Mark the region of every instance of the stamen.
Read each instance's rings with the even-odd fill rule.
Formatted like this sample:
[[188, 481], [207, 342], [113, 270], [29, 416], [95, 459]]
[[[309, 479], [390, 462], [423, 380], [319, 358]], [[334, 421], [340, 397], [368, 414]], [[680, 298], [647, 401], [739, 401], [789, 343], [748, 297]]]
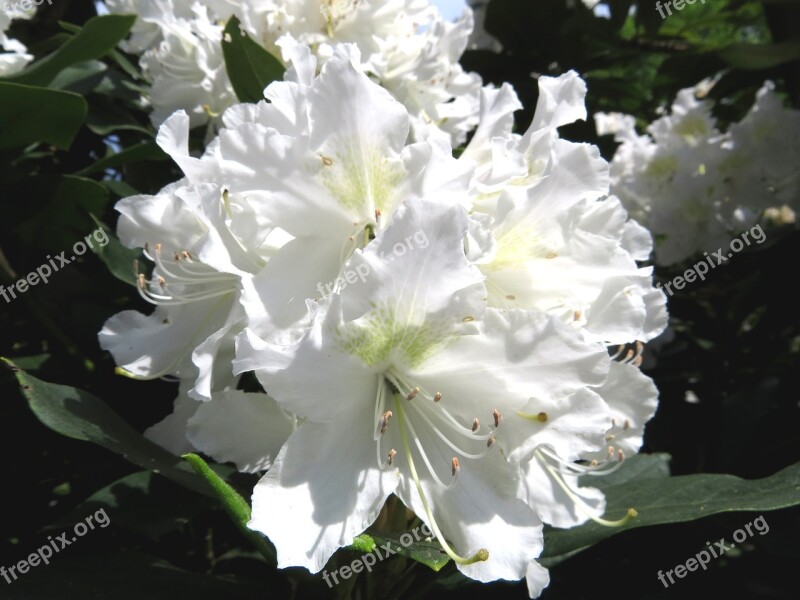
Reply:
[[473, 422], [472, 428], [472, 432], [476, 432], [479, 428], [480, 426], [479, 419], [476, 417]]
[[502, 419], [502, 416], [498, 409], [495, 408], [492, 413], [493, 419], [494, 417], [494, 422], [495, 428], [498, 428], [500, 423]]
[[430, 527], [446, 554], [457, 563], [463, 565], [467, 565], [482, 561], [488, 560], [489, 556], [489, 552], [485, 549], [480, 549], [470, 557], [463, 557], [457, 554], [447, 543], [443, 535], [439, 529], [431, 510], [416, 470], [408, 440], [404, 422], [402, 403], [396, 400], [395, 404], [397, 409], [399, 427], [410, 471], [414, 481], [429, 523]]
[[548, 421], [548, 414], [545, 412], [540, 412], [536, 415], [527, 413], [517, 412], [517, 416], [533, 421], [537, 421], [541, 423], [544, 423]]
[[384, 434], [387, 428], [389, 420], [393, 415], [394, 414], [390, 411], [386, 411], [383, 415], [381, 423], [380, 434]]
[[624, 525], [634, 518], [638, 516], [638, 512], [633, 508], [629, 508], [623, 518], [613, 521], [601, 518], [593, 514], [593, 509], [587, 505], [583, 499], [576, 495], [566, 482], [562, 478], [559, 472], [554, 469], [545, 459], [537, 448], [534, 452], [539, 460], [559, 486], [570, 498], [575, 503], [576, 507], [592, 520], [601, 525], [611, 527], [618, 527]]
[[395, 449], [393, 448], [389, 450], [388, 457], [388, 464], [391, 465], [397, 453]]

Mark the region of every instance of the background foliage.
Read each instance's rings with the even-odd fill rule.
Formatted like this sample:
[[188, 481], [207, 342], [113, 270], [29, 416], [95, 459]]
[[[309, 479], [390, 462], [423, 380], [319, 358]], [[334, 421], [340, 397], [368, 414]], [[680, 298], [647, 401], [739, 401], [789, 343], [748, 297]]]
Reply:
[[[0, 565], [10, 566], [99, 507], [106, 507], [112, 522], [10, 585], [0, 580], [0, 598], [170, 598], [353, 597], [374, 598], [527, 597], [524, 583], [480, 585], [462, 578], [449, 563], [438, 574], [407, 556], [380, 562], [375, 572], [329, 591], [320, 578], [298, 569], [278, 571], [263, 548], [261, 555], [223, 511], [212, 489], [188, 464], [147, 443], [137, 433], [170, 412], [176, 385], [164, 381], [143, 383], [116, 376], [111, 358], [99, 349], [96, 335], [106, 318], [123, 309], [144, 307], [131, 283], [133, 253], [112, 242], [99, 253], [84, 256], [10, 303], [0, 300], [0, 352], [26, 373], [5, 368], [0, 376], [4, 507], [0, 528]], [[658, 413], [646, 430], [646, 453], [606, 483], [611, 509], [636, 506], [642, 516], [623, 532], [588, 528], [548, 533], [545, 556], [553, 581], [542, 598], [591, 598], [613, 594], [618, 598], [796, 597], [798, 511], [789, 507], [800, 502], [797, 372], [800, 335], [796, 297], [789, 286], [796, 275], [800, 236], [796, 233], [775, 237], [669, 299], [672, 336], [647, 350], [645, 368], [662, 391]], [[37, 60], [23, 72], [0, 81], [0, 282], [7, 287], [102, 224], [113, 232], [115, 200], [136, 193], [153, 193], [180, 175], [153, 142], [155, 132], [139, 99], [143, 81], [135, 60], [115, 49], [133, 22], [126, 17], [97, 17], [91, 2], [60, 0], [43, 6], [33, 21], [15, 21], [10, 34], [27, 44]], [[742, 118], [763, 80], [774, 79], [790, 104], [800, 108], [800, 1], [713, 0], [688, 6], [662, 21], [652, 1], [612, 0], [606, 17], [598, 16], [579, 2], [564, 0], [490, 0], [485, 27], [503, 44], [503, 52], [469, 50], [461, 62], [493, 83], [512, 82], [525, 104], [516, 125], [526, 128], [536, 102], [536, 76], [575, 69], [588, 81], [588, 110], [633, 113], [644, 127], [681, 89], [713, 75], [721, 77], [710, 93], [722, 124]], [[763, 513], [771, 530], [666, 590], [655, 577]], [[240, 95], [256, 90], [274, 66], [259, 63], [253, 49], [242, 48], [230, 58], [242, 77]], [[609, 160], [615, 147], [609, 138], [597, 139], [592, 121], [563, 128], [564, 138], [598, 144]], [[246, 497], [253, 481], [221, 466], [216, 471]], [[341, 551], [333, 560], [343, 565], [362, 554], [356, 549]], [[659, 269], [657, 277], [665, 282], [675, 274]], [[53, 388], [40, 380], [75, 388]]]

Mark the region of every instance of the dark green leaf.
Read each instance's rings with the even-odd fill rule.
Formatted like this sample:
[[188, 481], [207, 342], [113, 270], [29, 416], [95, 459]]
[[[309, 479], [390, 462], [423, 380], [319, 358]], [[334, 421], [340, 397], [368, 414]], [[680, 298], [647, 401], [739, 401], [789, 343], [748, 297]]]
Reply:
[[205, 482], [194, 473], [185, 462], [144, 437], [124, 421], [102, 401], [90, 393], [67, 386], [44, 382], [22, 371], [8, 359], [2, 357], [3, 362], [14, 372], [30, 408], [41, 422], [51, 429], [67, 437], [97, 444], [121, 455], [129, 461], [155, 473], [159, 473], [190, 489], [208, 495], [212, 495]]
[[134, 162], [154, 160], [165, 160], [169, 157], [155, 144], [150, 142], [146, 142], [132, 146], [116, 153], [113, 153], [99, 160], [92, 165], [76, 173], [76, 175], [88, 175], [96, 172]]
[[[80, 177], [66, 175], [56, 179], [32, 178], [39, 188], [30, 188], [41, 190], [49, 199], [42, 209], [36, 212], [33, 217], [18, 225], [18, 233], [21, 238], [30, 244], [55, 252], [70, 249], [75, 242], [82, 239], [94, 229], [90, 214], [102, 214], [108, 202], [108, 191], [96, 181]], [[42, 231], [50, 232], [48, 236], [41, 236]]]
[[240, 101], [254, 103], [264, 99], [263, 91], [271, 82], [282, 79], [285, 69], [281, 62], [241, 30], [239, 20], [234, 16], [229, 19], [224, 32], [222, 46], [228, 74], [235, 92]]
[[621, 527], [606, 527], [590, 521], [582, 526], [570, 529], [550, 529], [545, 532], [545, 548], [543, 556], [551, 560], [573, 554], [617, 533], [635, 528], [670, 523], [692, 521], [722, 512], [775, 510], [800, 504], [800, 464], [795, 464], [769, 477], [757, 480], [745, 480], [727, 474], [699, 474], [674, 477], [644, 478], [609, 487], [604, 490], [607, 500], [606, 519], [616, 519], [624, 516], [629, 507], [635, 508], [639, 515]]
[[[116, 278], [130, 285], [136, 286], [138, 273], [149, 274], [148, 263], [141, 249], [130, 249], [124, 246], [109, 228], [92, 215], [97, 227], [104, 229], [109, 242], [103, 246], [98, 245], [94, 248], [95, 253]], [[138, 271], [134, 270], [135, 261], [138, 261]]]
[[753, 70], [768, 69], [782, 64], [800, 59], [800, 38], [776, 44], [756, 44], [738, 43], [732, 44], [718, 51], [719, 58], [734, 67], [747, 70]]
[[80, 129], [87, 112], [87, 104], [81, 96], [73, 93], [0, 81], [0, 149], [26, 146], [38, 142], [51, 144], [57, 147], [67, 149]]
[[77, 34], [66, 42], [55, 52], [34, 63], [24, 70], [8, 78], [6, 80], [24, 84], [48, 86], [61, 71], [73, 64], [100, 58], [113, 49], [127, 34], [135, 21], [136, 17], [132, 15], [105, 15], [90, 18]]
[[156, 539], [188, 522], [192, 517], [215, 507], [214, 499], [197, 494], [149, 471], [140, 471], [126, 476], [95, 492], [73, 511], [62, 518], [50, 528], [65, 528], [93, 513], [103, 509], [116, 527], [124, 527], [130, 531]]

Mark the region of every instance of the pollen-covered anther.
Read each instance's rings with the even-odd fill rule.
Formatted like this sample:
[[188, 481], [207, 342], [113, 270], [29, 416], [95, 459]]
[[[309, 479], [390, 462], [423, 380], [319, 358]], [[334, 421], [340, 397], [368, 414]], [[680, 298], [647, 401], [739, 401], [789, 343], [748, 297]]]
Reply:
[[159, 276], [158, 281], [159, 281], [159, 285], [163, 288], [166, 284], [166, 279], [165, 281], [164, 277]]
[[457, 457], [453, 457], [451, 463], [451, 472], [453, 477], [455, 477], [457, 473], [460, 468], [460, 464], [459, 461]]
[[479, 419], [476, 416], [473, 421], [472, 427], [471, 429], [473, 433], [477, 431], [479, 429], [480, 425]]
[[415, 398], [420, 391], [420, 387], [415, 387], [407, 394], [406, 399], [409, 401]]
[[578, 321], [580, 320], [582, 316], [582, 312], [579, 310], [575, 310], [573, 314], [573, 321]]
[[397, 452], [393, 447], [388, 453], [388, 464], [391, 465], [397, 453]]
[[502, 416], [498, 409], [495, 408], [492, 413], [495, 428], [499, 427], [499, 425], [502, 420]]
[[613, 446], [609, 446], [607, 450], [609, 458], [613, 458], [615, 452]]
[[622, 449], [618, 449], [617, 453], [617, 457], [620, 462], [624, 461], [625, 459], [625, 455], [623, 450]]
[[442, 398], [442, 394], [440, 392], [436, 392], [433, 397], [433, 401], [435, 402], [439, 402]]
[[537, 420], [543, 423], [548, 421], [548, 416], [546, 412], [539, 412], [537, 416]]
[[607, 434], [605, 435], [605, 439], [606, 441], [610, 441], [616, 438], [615, 437], [613, 434], [612, 434]]
[[599, 463], [596, 459], [594, 459], [590, 462], [590, 466], [592, 467], [596, 467], [600, 464]]
[[321, 154], [321, 159], [324, 166], [332, 166], [333, 162], [332, 158], [322, 155]]
[[181, 256], [185, 259], [188, 260], [192, 260], [192, 254], [185, 250], [181, 252]]
[[384, 434], [388, 426], [389, 421], [393, 415], [392, 411], [386, 411], [383, 415], [381, 421], [380, 434]]
[[487, 447], [492, 447], [496, 441], [496, 438], [493, 436], [487, 440]]

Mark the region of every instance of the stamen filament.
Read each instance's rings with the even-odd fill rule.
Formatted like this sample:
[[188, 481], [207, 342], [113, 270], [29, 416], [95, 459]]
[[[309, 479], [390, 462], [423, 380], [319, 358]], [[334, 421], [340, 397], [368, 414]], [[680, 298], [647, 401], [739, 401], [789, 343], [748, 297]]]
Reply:
[[456, 564], [467, 565], [487, 560], [489, 557], [489, 550], [483, 549], [478, 550], [475, 554], [470, 557], [465, 558], [459, 555], [449, 546], [439, 528], [434, 518], [427, 499], [422, 487], [421, 482], [416, 470], [408, 440], [404, 422], [405, 416], [400, 398], [396, 396], [395, 401], [398, 417], [398, 422], [404, 449], [410, 472], [413, 478], [431, 529], [445, 552]]

